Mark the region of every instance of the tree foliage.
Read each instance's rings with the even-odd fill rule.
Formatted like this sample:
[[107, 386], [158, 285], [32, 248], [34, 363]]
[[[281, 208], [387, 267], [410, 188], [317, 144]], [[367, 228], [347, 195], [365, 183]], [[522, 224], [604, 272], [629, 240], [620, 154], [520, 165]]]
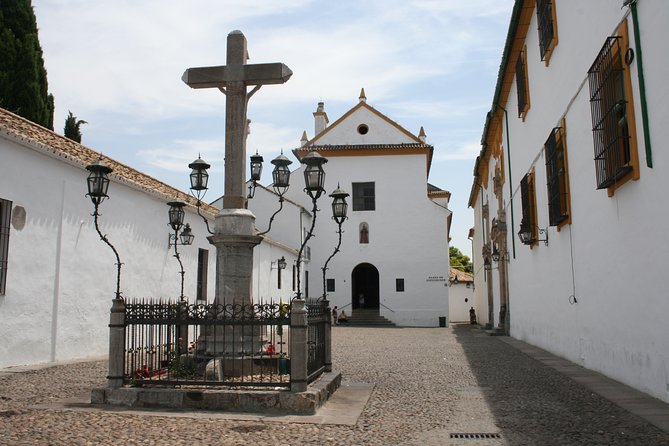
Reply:
[[449, 246], [449, 265], [455, 267], [459, 270], [471, 273], [473, 272], [473, 265], [470, 258], [462, 253], [458, 248], [454, 246]]
[[16, 0], [6, 1], [2, 0], [0, 4], [0, 106], [27, 119], [52, 130], [53, 130], [54, 97], [48, 92], [47, 74], [44, 65], [42, 49], [39, 42], [37, 26], [33, 8], [30, 0]]
[[81, 144], [82, 133], [81, 135], [80, 125], [88, 123], [83, 120], [77, 120], [70, 110], [68, 116], [65, 121], [64, 132], [65, 137], [77, 142]]

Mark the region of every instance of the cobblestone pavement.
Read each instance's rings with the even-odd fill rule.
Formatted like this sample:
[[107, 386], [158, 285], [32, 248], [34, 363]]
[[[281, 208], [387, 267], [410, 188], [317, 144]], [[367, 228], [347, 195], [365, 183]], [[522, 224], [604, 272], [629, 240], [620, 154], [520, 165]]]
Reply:
[[[47, 405], [64, 399], [88, 397], [92, 387], [104, 385], [105, 362], [78, 363], [19, 373], [0, 375], [0, 445], [7, 445], [196, 445], [223, 444], [228, 445], [263, 444], [280, 445], [491, 445], [669, 445], [669, 435], [503, 342], [468, 326], [457, 326], [449, 328], [369, 328], [335, 327], [333, 351], [335, 366], [349, 382], [375, 383], [373, 393], [355, 426], [247, 421], [208, 418], [206, 414], [199, 414], [194, 418], [152, 416], [91, 410], [69, 410]], [[500, 434], [500, 438], [477, 439], [452, 439], [450, 435], [459, 433]]]

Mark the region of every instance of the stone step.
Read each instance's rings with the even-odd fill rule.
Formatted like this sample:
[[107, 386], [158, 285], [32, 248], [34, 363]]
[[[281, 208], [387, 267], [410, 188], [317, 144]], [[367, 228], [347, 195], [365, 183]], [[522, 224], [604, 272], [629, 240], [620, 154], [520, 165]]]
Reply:
[[384, 327], [393, 327], [396, 325], [386, 318], [380, 315], [378, 309], [355, 309], [348, 318], [348, 321], [340, 324], [342, 326], [346, 325], [359, 327], [363, 326]]

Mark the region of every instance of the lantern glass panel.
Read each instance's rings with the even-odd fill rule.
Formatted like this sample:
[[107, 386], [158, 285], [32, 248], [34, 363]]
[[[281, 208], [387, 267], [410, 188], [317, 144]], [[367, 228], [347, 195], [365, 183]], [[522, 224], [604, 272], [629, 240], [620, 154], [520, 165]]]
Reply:
[[167, 204], [171, 206], [168, 212], [169, 219], [169, 223], [173, 230], [178, 231], [181, 227], [183, 225], [183, 221], [185, 213], [183, 209], [184, 204], [179, 202], [173, 202]]
[[305, 183], [307, 191], [316, 191], [323, 188], [325, 173], [320, 166], [308, 165], [304, 171]]
[[332, 205], [333, 217], [336, 219], [341, 219], [346, 218], [347, 212], [347, 204], [344, 198], [334, 198]]
[[198, 191], [207, 189], [208, 179], [208, 172], [204, 169], [198, 168], [194, 168], [191, 173], [190, 177], [191, 181], [191, 189]]
[[250, 161], [251, 181], [259, 181], [261, 178], [262, 167], [263, 157], [257, 154], [250, 157]]
[[109, 184], [109, 180], [103, 172], [99, 171], [94, 171], [89, 174], [88, 179], [88, 189], [90, 197], [98, 198], [107, 196], [107, 193]]
[[289, 168], [287, 166], [283, 166], [277, 165], [273, 171], [273, 179], [274, 187], [278, 187], [285, 188], [289, 186], [290, 172]]
[[194, 235], [192, 234], [190, 226], [187, 224], [184, 229], [181, 233], [180, 236], [181, 244], [186, 246], [192, 244], [194, 239]]

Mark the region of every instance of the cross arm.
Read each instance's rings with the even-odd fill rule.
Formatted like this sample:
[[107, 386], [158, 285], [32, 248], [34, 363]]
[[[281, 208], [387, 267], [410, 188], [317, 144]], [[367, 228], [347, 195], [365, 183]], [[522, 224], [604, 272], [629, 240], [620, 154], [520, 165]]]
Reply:
[[293, 75], [292, 70], [282, 63], [269, 63], [265, 64], [259, 64], [231, 66], [204, 67], [190, 68], [185, 71], [182, 77], [182, 81], [192, 88], [208, 88], [225, 87], [228, 82], [243, 82], [247, 85], [283, 84]]

